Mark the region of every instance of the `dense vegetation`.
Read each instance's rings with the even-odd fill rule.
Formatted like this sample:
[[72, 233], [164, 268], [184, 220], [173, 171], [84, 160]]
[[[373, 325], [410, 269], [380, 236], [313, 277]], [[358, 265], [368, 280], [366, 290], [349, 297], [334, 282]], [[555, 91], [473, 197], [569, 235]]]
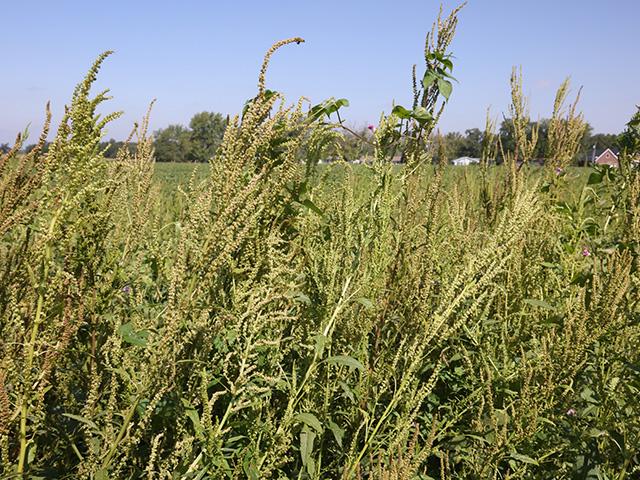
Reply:
[[[328, 121], [346, 102], [332, 99], [306, 110], [302, 101], [291, 107], [264, 85], [269, 58], [278, 48], [303, 39], [280, 41], [267, 52], [256, 93], [241, 115], [230, 119], [214, 160], [184, 178], [185, 164], [155, 170], [147, 116], [134, 130], [135, 149], [121, 148], [116, 161], [104, 161], [100, 145], [104, 126], [118, 115], [96, 115], [105, 93], [90, 98], [90, 88], [107, 53], [102, 55], [76, 89], [67, 113], [45, 154], [48, 123], [36, 148], [22, 156], [22, 138], [0, 160], [0, 472], [3, 478], [251, 478], [345, 478], [395, 479], [458, 478], [636, 478], [640, 473], [640, 175], [634, 164], [640, 150], [640, 112], [620, 139], [621, 167], [580, 171], [569, 168], [586, 127], [574, 104], [566, 105], [568, 83], [561, 85], [548, 131], [548, 163], [542, 170], [529, 167], [537, 142], [526, 111], [520, 76], [513, 72], [510, 114], [516, 145], [501, 167], [487, 165], [500, 147], [491, 121], [487, 122], [479, 168], [450, 169], [432, 132], [452, 90], [450, 44], [457, 24], [456, 11], [439, 21], [427, 37], [424, 78], [414, 77], [413, 107], [396, 106], [366, 139], [375, 153], [372, 165], [317, 165], [318, 159], [339, 154], [342, 126]], [[394, 167], [389, 160], [402, 151], [407, 164]]]

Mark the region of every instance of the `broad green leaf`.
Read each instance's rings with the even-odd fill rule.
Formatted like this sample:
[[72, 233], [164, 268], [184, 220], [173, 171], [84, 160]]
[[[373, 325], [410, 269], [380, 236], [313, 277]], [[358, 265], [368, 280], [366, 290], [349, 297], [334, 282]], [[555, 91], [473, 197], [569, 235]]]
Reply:
[[300, 202], [299, 202], [310, 210], [316, 213], [321, 216], [323, 215], [323, 211], [318, 207], [309, 199], [305, 199], [304, 201]]
[[315, 429], [318, 433], [322, 433], [323, 428], [320, 422], [316, 416], [312, 413], [301, 413], [296, 415], [296, 419], [309, 426]]
[[320, 357], [321, 357], [324, 351], [324, 348], [326, 344], [327, 338], [326, 336], [322, 334], [317, 334], [319, 335], [314, 336], [315, 342], [315, 351], [319, 358]]
[[438, 83], [437, 81], [439, 91], [445, 98], [448, 101], [452, 92], [452, 84], [450, 81], [442, 79], [438, 79]]
[[498, 426], [503, 426], [508, 424], [510, 418], [508, 413], [503, 409], [496, 409], [495, 411], [496, 423]]
[[313, 478], [315, 475], [316, 468], [314, 459], [310, 456], [307, 461], [306, 467], [308, 475]]
[[333, 421], [329, 421], [329, 428], [332, 432], [336, 441], [341, 448], [342, 446], [343, 439], [345, 431], [345, 430], [341, 428], [335, 423]]
[[101, 431], [97, 425], [92, 421], [81, 416], [72, 414], [64, 413], [63, 416], [67, 417], [82, 423], [90, 427], [96, 432], [101, 433]]
[[201, 439], [203, 434], [203, 428], [200, 421], [198, 412], [194, 407], [188, 408], [185, 412], [187, 416], [191, 421], [193, 425], [195, 433], [197, 438]]
[[343, 381], [339, 381], [338, 383], [342, 389], [346, 397], [350, 399], [354, 404], [355, 402], [355, 397], [353, 392], [349, 386]]
[[320, 104], [316, 105], [310, 109], [308, 115], [311, 120], [316, 120], [322, 117], [325, 113], [325, 107], [323, 104]]
[[597, 184], [602, 182], [603, 177], [602, 173], [596, 172], [592, 172], [589, 177], [587, 183], [588, 185]]
[[544, 309], [549, 310], [554, 310], [554, 307], [548, 303], [542, 300], [536, 299], [525, 299], [524, 302], [530, 305]]
[[311, 305], [311, 299], [304, 293], [300, 291], [295, 291], [290, 294], [292, 299], [298, 303], [302, 303], [306, 305]]
[[149, 332], [145, 330], [135, 331], [132, 323], [129, 322], [122, 325], [121, 326], [118, 331], [123, 340], [128, 343], [132, 345], [139, 346], [147, 346], [147, 339]]
[[442, 77], [436, 72], [432, 70], [429, 70], [425, 72], [425, 73], [422, 80], [422, 84], [425, 90], [426, 89], [427, 89], [438, 80], [438, 79]]
[[420, 124], [424, 124], [432, 120], [433, 117], [425, 107], [416, 107], [411, 114], [411, 117], [418, 121]]
[[340, 355], [338, 356], [334, 356], [327, 358], [326, 362], [328, 363], [347, 366], [351, 368], [357, 369], [363, 371], [364, 371], [364, 367], [361, 362], [354, 358], [349, 356], [344, 356]]
[[[27, 458], [27, 463], [30, 464], [34, 462], [37, 446], [35, 443], [31, 443], [30, 445], [29, 443]], [[30, 476], [31, 479], [34, 476]]]
[[521, 462], [534, 465], [539, 465], [538, 461], [526, 455], [515, 452], [510, 453], [511, 458], [512, 458]]
[[587, 387], [586, 387], [581, 391], [580, 396], [581, 398], [591, 403], [598, 403], [596, 399], [594, 397], [594, 392], [591, 388]]
[[362, 305], [368, 310], [372, 310], [375, 308], [374, 307], [373, 303], [369, 299], [362, 297], [359, 298], [355, 300]]
[[252, 459], [250, 459], [243, 464], [243, 469], [247, 479], [254, 480], [259, 480], [260, 476], [258, 471], [254, 464]]
[[306, 468], [309, 475], [313, 477], [315, 473], [315, 463], [312, 456], [316, 434], [307, 427], [305, 426], [302, 430], [300, 434], [300, 451], [301, 457], [303, 464]]
[[411, 118], [411, 111], [399, 105], [397, 105], [392, 109], [392, 114], [398, 117], [403, 119], [407, 119]]
[[93, 478], [95, 479], [93, 480], [109, 480], [108, 472], [104, 469], [100, 469], [96, 471]]

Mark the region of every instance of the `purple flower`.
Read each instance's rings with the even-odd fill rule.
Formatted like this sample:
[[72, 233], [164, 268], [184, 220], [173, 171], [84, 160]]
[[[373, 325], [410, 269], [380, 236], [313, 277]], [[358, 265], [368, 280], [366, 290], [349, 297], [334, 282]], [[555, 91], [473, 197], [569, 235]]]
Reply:
[[562, 168], [558, 167], [555, 168], [555, 173], [558, 177], [559, 176], [564, 173], [564, 170]]
[[591, 255], [591, 253], [588, 247], [586, 246], [585, 245], [582, 249], [581, 253], [583, 257], [587, 257]]
[[375, 128], [374, 125], [370, 124], [367, 128], [371, 131], [374, 131]]
[[566, 413], [566, 415], [572, 417], [576, 415], [576, 410], [572, 408], [569, 408]]
[[131, 287], [128, 285], [126, 285], [122, 288], [122, 292], [127, 295], [131, 292]]

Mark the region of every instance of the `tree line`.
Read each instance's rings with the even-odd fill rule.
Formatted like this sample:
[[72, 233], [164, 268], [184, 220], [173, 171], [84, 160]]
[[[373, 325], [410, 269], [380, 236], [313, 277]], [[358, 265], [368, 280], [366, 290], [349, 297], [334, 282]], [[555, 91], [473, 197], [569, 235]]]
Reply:
[[[219, 113], [205, 111], [193, 115], [187, 127], [179, 124], [173, 124], [153, 132], [155, 156], [157, 162], [207, 162], [215, 153], [222, 140], [228, 119]], [[122, 141], [111, 139], [99, 143], [99, 148], [106, 158], [116, 158], [118, 151], [125, 146], [133, 152], [136, 146], [134, 142], [127, 144]], [[0, 146], [0, 153], [7, 153], [10, 149], [10, 145], [3, 142]], [[22, 151], [27, 154], [37, 145], [28, 143]], [[46, 152], [48, 148], [48, 142], [42, 150]]]
[[[203, 111], [193, 115], [188, 126], [173, 124], [153, 132], [156, 162], [206, 162], [213, 157], [222, 140], [228, 119], [220, 113]], [[481, 156], [484, 132], [476, 127], [460, 132], [451, 132], [442, 136], [444, 151], [450, 160], [465, 156], [477, 158]], [[615, 150], [619, 149], [619, 135], [615, 134], [593, 133], [593, 128], [588, 125], [573, 163], [582, 165], [591, 161], [593, 157], [608, 148]], [[345, 134], [342, 153], [345, 160], [352, 161], [370, 156], [372, 150], [371, 145], [365, 140], [372, 138], [373, 125]], [[502, 147], [498, 154], [497, 162], [501, 162], [503, 153], [514, 152], [515, 142], [510, 119], [504, 119], [501, 124], [498, 133]], [[539, 136], [534, 158], [544, 159], [548, 140], [547, 136], [549, 120], [544, 119], [537, 122], [539, 129]], [[106, 158], [116, 158], [118, 150], [125, 146], [125, 142], [110, 139], [99, 144]], [[3, 143], [0, 147], [0, 154], [9, 151], [9, 144]], [[24, 150], [28, 153], [36, 144], [26, 145]], [[136, 144], [130, 144], [129, 148], [134, 149]], [[530, 129], [535, 124], [531, 122]]]
[[[444, 151], [449, 159], [453, 159], [466, 156], [476, 158], [481, 157], [484, 132], [478, 128], [466, 129], [464, 134], [459, 132], [450, 132], [443, 136]], [[609, 148], [613, 150], [619, 150], [619, 135], [615, 134], [593, 133], [592, 125], [588, 124], [581, 140], [579, 149], [574, 158], [574, 164], [583, 165], [592, 161], [594, 156]], [[503, 159], [503, 154], [515, 152], [515, 137], [513, 131], [512, 123], [509, 119], [505, 119], [501, 123], [497, 133], [502, 147], [498, 152], [498, 156], [495, 160], [500, 163]], [[548, 135], [549, 119], [544, 119], [537, 122], [530, 122], [529, 131], [537, 124], [538, 128], [538, 139], [533, 158], [543, 160], [546, 155], [548, 144]]]

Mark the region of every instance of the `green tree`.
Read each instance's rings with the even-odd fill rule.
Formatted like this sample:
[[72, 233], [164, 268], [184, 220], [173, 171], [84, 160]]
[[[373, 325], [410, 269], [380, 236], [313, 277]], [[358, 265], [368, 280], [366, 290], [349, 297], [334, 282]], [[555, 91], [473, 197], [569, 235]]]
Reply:
[[445, 134], [442, 140], [444, 145], [444, 150], [449, 161], [457, 158], [463, 155], [463, 153], [465, 146], [465, 137], [459, 132], [450, 132]]
[[215, 153], [222, 140], [226, 126], [226, 120], [220, 113], [208, 112], [201, 112], [196, 114], [191, 118], [189, 126], [191, 130], [190, 133], [190, 150], [188, 154], [190, 160], [197, 162], [207, 162]]
[[182, 162], [189, 161], [191, 140], [191, 133], [188, 129], [181, 125], [174, 124], [154, 132], [154, 141], [155, 157], [158, 162]]
[[[118, 141], [114, 139], [111, 139], [107, 141], [100, 142], [99, 148], [103, 153], [104, 157], [112, 159], [116, 158], [118, 153], [121, 148], [125, 146], [125, 142], [122, 141]], [[132, 142], [127, 145], [128, 150], [132, 153], [136, 150], [136, 143]]]
[[476, 158], [480, 158], [482, 150], [483, 132], [479, 129], [475, 128], [465, 130], [465, 135], [461, 156], [466, 156]]
[[624, 132], [617, 138], [617, 145], [620, 146], [623, 151], [633, 159], [640, 159], [640, 106], [638, 106], [638, 110], [627, 124]]

